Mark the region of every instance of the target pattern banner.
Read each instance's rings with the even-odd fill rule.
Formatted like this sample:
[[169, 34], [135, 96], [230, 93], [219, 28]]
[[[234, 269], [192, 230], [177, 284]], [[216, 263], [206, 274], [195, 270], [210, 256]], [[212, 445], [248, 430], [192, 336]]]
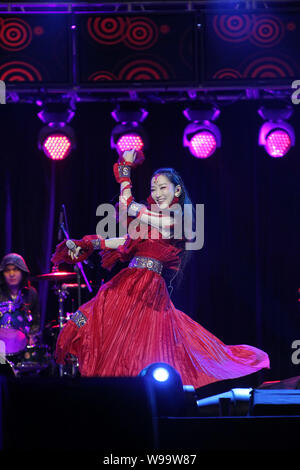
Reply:
[[69, 15], [62, 14], [58, 15], [28, 14], [22, 15], [1, 14], [0, 19], [0, 80], [4, 80], [6, 84], [16, 84], [29, 85], [37, 83], [54, 84], [58, 84], [71, 83], [71, 66], [69, 58], [71, 49]]
[[33, 33], [31, 26], [28, 22], [20, 18], [0, 18], [0, 48], [9, 51], [15, 52], [24, 49], [29, 46], [32, 40]]
[[203, 79], [205, 83], [218, 82], [230, 83], [259, 81], [288, 83], [293, 79], [300, 77], [300, 65], [298, 59], [298, 45], [300, 41], [300, 15], [287, 12], [276, 13], [237, 11], [227, 12], [218, 14], [210, 13], [205, 14], [205, 32], [203, 38], [203, 46], [204, 54], [203, 61], [204, 75]]
[[78, 72], [81, 84], [92, 84], [96, 82], [118, 83], [128, 85], [128, 82], [153, 83], [168, 82], [197, 83], [196, 64], [197, 60], [195, 52], [196, 42], [196, 16], [192, 13], [184, 14], [149, 14], [145, 15], [129, 14], [120, 15], [116, 14], [95, 15], [81, 14], [77, 15], [78, 45]]
[[263, 85], [271, 83], [288, 84], [300, 77], [300, 66], [298, 50], [300, 42], [300, 12], [244, 10], [226, 10], [217, 12], [205, 10], [198, 12], [135, 12], [55, 14], [0, 13], [0, 79], [7, 84], [37, 84], [87, 87], [128, 87], [129, 83], [141, 89], [150, 85], [184, 87], [242, 85], [258, 82]]

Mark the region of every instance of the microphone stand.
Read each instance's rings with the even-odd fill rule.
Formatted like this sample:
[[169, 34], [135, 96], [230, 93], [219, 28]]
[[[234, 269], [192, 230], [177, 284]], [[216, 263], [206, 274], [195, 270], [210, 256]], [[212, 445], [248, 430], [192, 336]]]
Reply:
[[[87, 287], [90, 293], [92, 289], [83, 269], [82, 262], [77, 262], [74, 268], [76, 269], [77, 279], [78, 305], [79, 307], [81, 304], [81, 281], [80, 272], [82, 276]], [[59, 330], [61, 331], [63, 327], [64, 319], [64, 315], [63, 302], [66, 295], [66, 291], [60, 286], [58, 290], [59, 300]], [[62, 220], [63, 218], [68, 228], [66, 213], [64, 203], [61, 208], [61, 211], [59, 223], [59, 233], [60, 229], [64, 234], [66, 239], [68, 240], [70, 239], [69, 232], [66, 228]], [[64, 376], [64, 366], [59, 364], [59, 376], [62, 377]], [[72, 366], [72, 375], [75, 375], [74, 364]]]
[[[78, 290], [78, 306], [82, 305], [81, 304], [81, 285], [80, 272], [88, 289], [91, 294], [92, 290], [92, 289], [84, 272], [83, 267], [81, 262], [77, 262], [75, 266], [76, 266]], [[69, 235], [63, 223], [60, 226], [65, 235], [68, 241], [70, 239]]]

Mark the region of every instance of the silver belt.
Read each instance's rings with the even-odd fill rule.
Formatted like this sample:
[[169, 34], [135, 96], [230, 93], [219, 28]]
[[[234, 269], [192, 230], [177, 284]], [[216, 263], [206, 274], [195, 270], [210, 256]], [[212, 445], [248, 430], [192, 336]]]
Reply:
[[159, 260], [148, 257], [139, 256], [135, 256], [130, 262], [128, 267], [133, 268], [145, 268], [160, 274], [162, 273], [163, 265]]

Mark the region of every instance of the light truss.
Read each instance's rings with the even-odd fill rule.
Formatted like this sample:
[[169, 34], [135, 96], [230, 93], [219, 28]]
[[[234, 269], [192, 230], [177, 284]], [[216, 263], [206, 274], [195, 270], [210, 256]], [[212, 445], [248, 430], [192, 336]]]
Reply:
[[[247, 100], [280, 100], [289, 101], [292, 93], [291, 83], [284, 86], [258, 84], [241, 86], [236, 85], [228, 86], [210, 86], [206, 88], [202, 86], [195, 87], [154, 85], [150, 86], [130, 83], [127, 87], [113, 86], [79, 87], [72, 84], [64, 87], [37, 85], [6, 85], [6, 103], [34, 103], [38, 100], [45, 102], [59, 102], [72, 100], [78, 102], [109, 102], [114, 103], [130, 101], [143, 102], [147, 103], [152, 102], [162, 103], [167, 102], [191, 102], [200, 101], [211, 102]], [[204, 9], [263, 9], [270, 10], [274, 8], [292, 9], [296, 10], [300, 9], [300, 0], [202, 0], [188, 1], [174, 0], [140, 1], [136, 0], [128, 1], [111, 1], [97, 2], [61, 2], [21, 1], [1, 2], [0, 7], [0, 14], [61, 13], [73, 15], [79, 13], [151, 12], [169, 12], [200, 11]]]
[[39, 101], [46, 103], [68, 103], [72, 102], [77, 103], [97, 102], [102, 103], [130, 103], [134, 102], [147, 104], [150, 103], [192, 103], [201, 102], [215, 104], [223, 102], [232, 103], [239, 101], [282, 101], [291, 104], [292, 88], [270, 88], [266, 89], [252, 88], [232, 87], [232, 89], [195, 89], [149, 88], [141, 90], [129, 89], [112, 90], [86, 89], [47, 89], [38, 87], [33, 89], [23, 89], [7, 90], [7, 97], [6, 102], [16, 104], [21, 103], [34, 104]]
[[55, 13], [90, 12], [118, 12], [122, 11], [127, 12], [134, 11], [132, 12], [142, 11], [146, 12], [163, 11], [197, 11], [204, 8], [209, 9], [229, 8], [242, 9], [255, 9], [283, 8], [300, 7], [300, 0], [189, 0], [185, 1], [179, 0], [163, 0], [141, 1], [137, 0], [125, 1], [106, 0], [102, 2], [96, 1], [82, 2], [78, 1], [64, 2], [42, 2], [38, 0], [29, 2], [23, 1], [1, 2], [0, 7], [0, 12], [47, 13], [51, 12]]

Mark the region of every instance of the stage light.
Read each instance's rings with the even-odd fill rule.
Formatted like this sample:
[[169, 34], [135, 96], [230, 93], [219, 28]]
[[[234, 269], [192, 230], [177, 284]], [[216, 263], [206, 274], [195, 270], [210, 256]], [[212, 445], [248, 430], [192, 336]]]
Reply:
[[168, 370], [166, 368], [162, 367], [156, 367], [158, 368], [154, 369], [152, 374], [154, 379], [159, 382], [163, 382], [167, 381], [170, 375]]
[[260, 130], [259, 135], [259, 145], [264, 147], [269, 156], [277, 158], [283, 157], [287, 154], [291, 147], [295, 145], [295, 134], [292, 126], [285, 122], [281, 121], [282, 122], [267, 122], [263, 124]]
[[[67, 108], [65, 104], [54, 104], [51, 106], [57, 109], [55, 111], [51, 110], [49, 105], [47, 106], [38, 113], [38, 118], [46, 125], [40, 130], [38, 138], [38, 148], [43, 151], [48, 158], [54, 160], [64, 160], [76, 146], [75, 135], [73, 129], [66, 124], [71, 121], [75, 114], [74, 109]], [[58, 110], [60, 106], [62, 110]]]
[[112, 149], [116, 149], [119, 154], [121, 154], [125, 151], [134, 148], [139, 151], [144, 151], [148, 144], [147, 136], [141, 124], [145, 120], [149, 113], [144, 109], [131, 109], [122, 110], [117, 107], [111, 114], [114, 119], [118, 124], [112, 129], [110, 145]]
[[141, 371], [139, 375], [147, 380], [153, 392], [155, 399], [158, 416], [172, 416], [181, 415], [184, 413], [185, 401], [185, 393], [180, 374], [173, 367], [166, 363], [151, 363]]
[[43, 144], [43, 149], [46, 155], [50, 158], [54, 160], [61, 160], [65, 158], [69, 154], [71, 143], [67, 136], [60, 134], [52, 134], [54, 135], [49, 135], [46, 139]]
[[265, 120], [266, 120], [260, 128], [258, 141], [259, 145], [264, 147], [269, 156], [276, 158], [284, 157], [295, 144], [295, 133], [293, 127], [285, 120], [290, 118], [292, 114], [292, 110], [288, 107], [279, 109], [268, 109], [263, 107], [258, 110], [259, 115]]
[[63, 160], [70, 154], [71, 150], [75, 148], [75, 142], [74, 133], [72, 129], [68, 126], [50, 126], [50, 125], [41, 129], [38, 139], [38, 146], [40, 150], [42, 150], [47, 157], [53, 160]]
[[173, 384], [180, 384], [180, 387], [182, 387], [182, 383], [180, 375], [173, 367], [166, 363], [152, 363], [146, 367], [141, 371], [139, 375], [153, 381], [158, 382], [161, 384], [166, 384], [168, 381], [168, 385]]
[[214, 109], [212, 110], [194, 110], [186, 109], [184, 112], [185, 117], [192, 122], [185, 127], [183, 138], [183, 145], [188, 148], [191, 154], [197, 158], [205, 159], [213, 155], [218, 147], [221, 145], [221, 134], [217, 126], [210, 121], [216, 120], [220, 113], [219, 110]]
[[290, 136], [287, 132], [282, 129], [275, 129], [266, 137], [266, 149], [269, 154], [273, 157], [282, 157], [288, 152], [291, 147], [292, 142]]
[[129, 134], [125, 134], [121, 135], [117, 141], [116, 145], [118, 149], [119, 150], [123, 153], [125, 151], [134, 148], [137, 150], [143, 150], [144, 146], [143, 138], [139, 135], [134, 133], [127, 133]]
[[249, 405], [253, 388], [235, 388], [223, 393], [216, 395], [207, 397], [197, 400], [197, 415], [202, 417], [213, 416], [244, 416], [248, 414], [249, 410]]

